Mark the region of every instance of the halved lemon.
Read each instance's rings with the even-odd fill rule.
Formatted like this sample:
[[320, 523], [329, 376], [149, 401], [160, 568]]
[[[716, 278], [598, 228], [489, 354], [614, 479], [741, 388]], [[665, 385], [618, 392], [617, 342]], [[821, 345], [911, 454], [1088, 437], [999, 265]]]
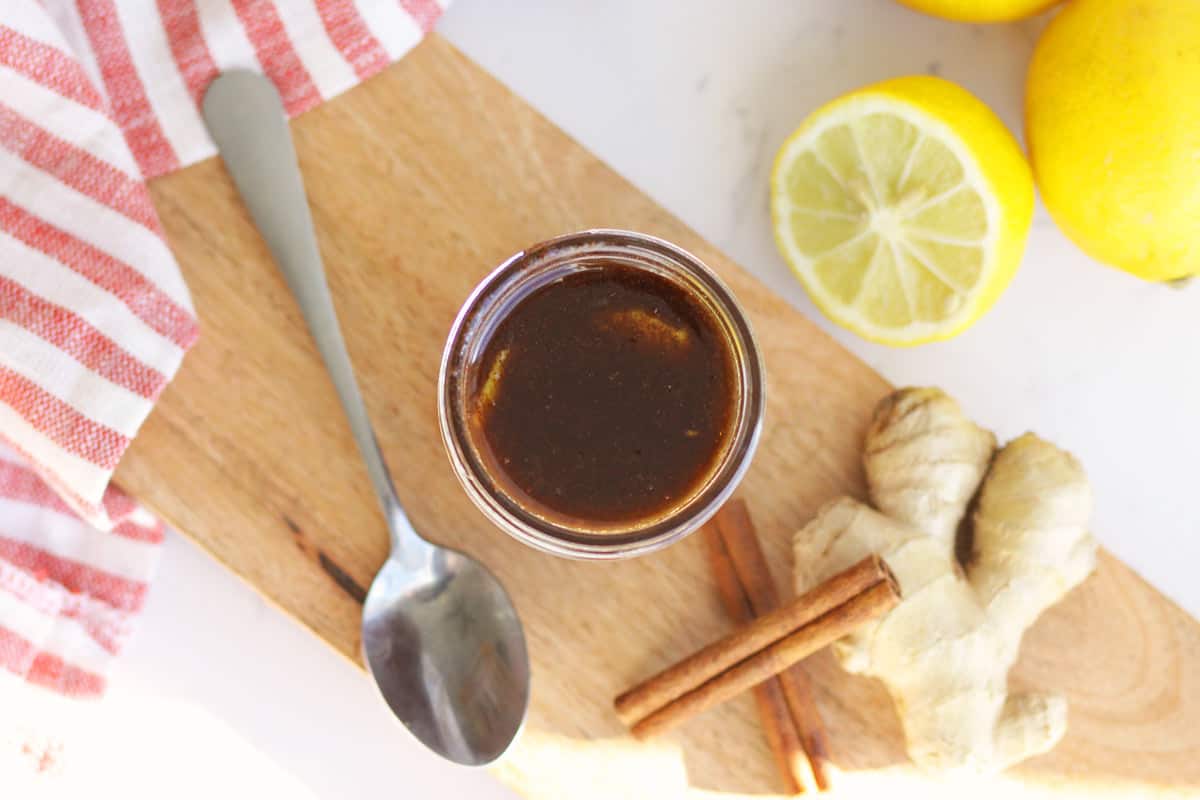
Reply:
[[932, 76], [910, 76], [886, 81], [850, 93], [816, 110], [780, 148], [771, 177], [771, 206], [777, 246], [822, 311], [837, 323], [870, 340], [893, 345], [909, 345], [949, 338], [967, 328], [988, 310], [1010, 282], [1022, 258], [1032, 216], [1034, 192], [1031, 171], [1015, 139], [988, 107], [960, 86]]

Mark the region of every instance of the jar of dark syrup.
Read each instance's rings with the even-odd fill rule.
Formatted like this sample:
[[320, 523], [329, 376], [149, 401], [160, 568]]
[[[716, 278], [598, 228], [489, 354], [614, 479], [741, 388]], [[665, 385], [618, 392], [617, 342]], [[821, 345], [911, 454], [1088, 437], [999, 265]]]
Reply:
[[750, 328], [728, 288], [695, 256], [661, 239], [625, 231], [591, 230], [556, 238], [514, 255], [483, 280], [461, 309], [445, 347], [439, 384], [440, 426], [455, 472], [473, 501], [499, 527], [527, 544], [561, 556], [598, 559], [631, 557], [662, 547], [697, 529], [728, 499], [750, 463], [761, 425], [764, 383], [761, 364]]

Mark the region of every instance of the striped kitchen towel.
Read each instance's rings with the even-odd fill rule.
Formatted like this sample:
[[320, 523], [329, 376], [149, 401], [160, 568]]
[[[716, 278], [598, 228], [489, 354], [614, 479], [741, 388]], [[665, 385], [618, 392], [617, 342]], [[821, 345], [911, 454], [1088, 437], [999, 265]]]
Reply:
[[215, 153], [197, 110], [205, 88], [217, 73], [228, 68], [256, 68], [274, 80], [290, 115], [300, 114], [378, 71], [416, 44], [442, 14], [443, 0], [2, 0], [0, 15], [0, 670], [74, 696], [101, 694], [108, 662], [118, 651], [143, 600], [157, 557], [162, 527], [109, 484], [113, 470], [199, 331], [190, 298], [155, 213], [145, 181]]
[[108, 666], [130, 633], [131, 619], [141, 607], [156, 564], [163, 532], [161, 523], [116, 489], [107, 493], [103, 503], [114, 527], [102, 532], [75, 515], [15, 453], [0, 448], [0, 662], [7, 671], [70, 696], [91, 696], [101, 693]]

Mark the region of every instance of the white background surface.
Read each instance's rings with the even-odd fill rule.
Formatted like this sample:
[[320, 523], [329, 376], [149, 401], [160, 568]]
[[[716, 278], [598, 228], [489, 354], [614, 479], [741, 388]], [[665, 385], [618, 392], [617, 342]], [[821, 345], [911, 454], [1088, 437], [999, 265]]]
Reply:
[[[766, 183], [771, 159], [781, 140], [818, 104], [860, 84], [906, 73], [935, 72], [961, 83], [985, 100], [1017, 132], [1025, 66], [1043, 21], [985, 28], [934, 21], [880, 0], [777, 0], [540, 1], [456, 0], [440, 31], [606, 161], [759, 276], [894, 383], [943, 385], [1004, 439], [1031, 428], [1079, 454], [1098, 493], [1094, 527], [1100, 540], [1192, 613], [1200, 613], [1200, 585], [1188, 578], [1200, 557], [1200, 517], [1196, 509], [1200, 395], [1200, 285], [1182, 292], [1146, 285], [1090, 262], [1062, 237], [1039, 207], [1024, 265], [1010, 289], [983, 322], [952, 342], [902, 352], [867, 344], [824, 323], [775, 252], [768, 229]], [[195, 797], [512, 797], [485, 773], [448, 767], [425, 753], [387, 715], [366, 678], [180, 538], [172, 536], [143, 627], [116, 677], [106, 713], [125, 733], [94, 736], [72, 771], [102, 795]]]

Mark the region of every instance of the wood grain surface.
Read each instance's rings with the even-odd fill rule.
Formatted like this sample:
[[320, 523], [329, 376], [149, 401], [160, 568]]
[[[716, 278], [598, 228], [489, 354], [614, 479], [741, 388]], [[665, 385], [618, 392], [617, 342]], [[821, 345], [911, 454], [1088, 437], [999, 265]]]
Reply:
[[[743, 486], [780, 585], [787, 582], [789, 538], [824, 501], [843, 493], [862, 494], [859, 448], [870, 411], [889, 386], [810, 323], [435, 35], [396, 66], [292, 124], [335, 300], [379, 436], [403, 500], [420, 531], [483, 559], [508, 585], [525, 623], [534, 665], [533, 701], [526, 732], [496, 773], [526, 796], [552, 798], [740, 796], [776, 793], [781, 787], [748, 696], [724, 705], [658, 742], [634, 744], [610, 710], [617, 692], [727, 630], [698, 537], [633, 563], [575, 563], [532, 552], [487, 524], [458, 487], [444, 454], [436, 422], [435, 384], [441, 347], [457, 308], [477, 280], [509, 254], [552, 235], [593, 226], [625, 227], [667, 237], [698, 254], [728, 280], [752, 319], [767, 362], [769, 403], [762, 447]], [[203, 336], [121, 465], [116, 480], [346, 657], [359, 662], [359, 618], [364, 589], [386, 556], [387, 538], [367, 477], [302, 318], [215, 158], [153, 183], [153, 195], [202, 317]], [[1029, 633], [1014, 682], [1067, 691], [1071, 701], [1071, 730], [1060, 747], [996, 782], [971, 787], [974, 796], [1005, 796], [1018, 784], [1027, 796], [1200, 795], [1200, 625], [1107, 555], [1098, 573]], [[828, 722], [837, 783], [843, 796], [899, 791], [909, 784], [926, 796], [962, 796], [962, 787], [922, 780], [906, 765], [896, 715], [879, 684], [842, 673], [824, 653], [810, 660], [820, 706]]]

